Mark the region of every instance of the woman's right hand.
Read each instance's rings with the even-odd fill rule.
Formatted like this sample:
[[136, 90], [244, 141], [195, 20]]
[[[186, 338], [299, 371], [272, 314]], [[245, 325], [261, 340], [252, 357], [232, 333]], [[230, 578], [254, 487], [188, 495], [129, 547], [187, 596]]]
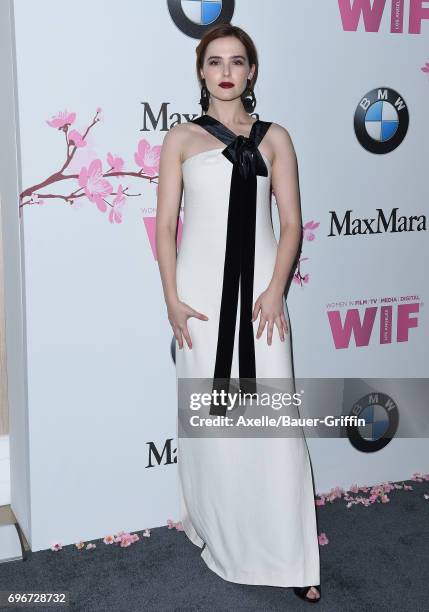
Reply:
[[208, 320], [207, 316], [197, 311], [185, 303], [179, 300], [167, 305], [168, 314], [168, 318], [176, 338], [179, 344], [179, 348], [183, 349], [183, 338], [184, 336], [190, 349], [192, 348], [192, 342], [187, 325], [187, 321], [189, 317], [195, 317], [201, 320]]

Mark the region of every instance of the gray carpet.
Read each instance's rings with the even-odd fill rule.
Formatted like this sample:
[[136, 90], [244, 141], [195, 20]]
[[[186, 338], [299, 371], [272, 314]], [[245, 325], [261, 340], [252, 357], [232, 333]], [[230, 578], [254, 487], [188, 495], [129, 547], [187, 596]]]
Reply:
[[[344, 499], [317, 509], [319, 529], [327, 534], [330, 543], [321, 547], [322, 600], [316, 604], [301, 602], [290, 588], [242, 585], [225, 581], [212, 572], [200, 557], [200, 549], [191, 543], [183, 532], [165, 527], [153, 529], [150, 538], [141, 537], [140, 541], [127, 548], [104, 544], [100, 539], [95, 550], [79, 551], [72, 544], [59, 552], [45, 551], [30, 554], [28, 560], [0, 564], [0, 590], [68, 590], [71, 597], [70, 611], [162, 611], [311, 610], [339, 612], [376, 610], [417, 612], [429, 610], [429, 500], [424, 500], [423, 493], [429, 493], [429, 483], [406, 482], [414, 487], [413, 492], [395, 491], [390, 493], [391, 502], [384, 504], [375, 504], [367, 508], [357, 505], [347, 510]], [[34, 610], [57, 610], [62, 607], [32, 606]], [[15, 608], [5, 607], [0, 610], [11, 610]]]

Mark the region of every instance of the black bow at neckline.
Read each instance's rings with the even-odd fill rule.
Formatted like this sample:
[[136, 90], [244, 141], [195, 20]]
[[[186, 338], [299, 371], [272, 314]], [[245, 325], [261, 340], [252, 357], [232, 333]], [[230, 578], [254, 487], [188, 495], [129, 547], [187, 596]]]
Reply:
[[240, 176], [245, 180], [252, 176], [268, 176], [268, 169], [256, 143], [256, 135], [261, 122], [258, 118], [253, 124], [249, 136], [237, 135], [226, 126], [210, 115], [205, 114], [198, 118], [198, 124], [212, 127], [211, 132], [214, 136], [226, 144], [228, 146], [221, 152], [232, 164], [237, 165]]
[[239, 172], [242, 178], [246, 180], [251, 176], [268, 176], [268, 170], [260, 152], [254, 140], [244, 136], [240, 135], [235, 137], [235, 140], [226, 147], [222, 152], [233, 164], [238, 164]]

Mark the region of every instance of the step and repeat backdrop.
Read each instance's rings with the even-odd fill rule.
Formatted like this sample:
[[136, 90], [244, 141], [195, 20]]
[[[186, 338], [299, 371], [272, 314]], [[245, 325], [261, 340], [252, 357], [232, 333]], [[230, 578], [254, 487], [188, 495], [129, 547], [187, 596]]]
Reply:
[[[303, 226], [302, 249], [288, 296], [296, 377], [333, 379], [346, 400], [346, 413], [366, 413], [367, 428], [340, 439], [308, 437], [317, 493], [335, 487], [409, 478], [414, 471], [427, 470], [429, 456], [424, 431], [427, 395], [416, 393], [403, 379], [427, 379], [428, 369], [428, 226], [429, 3], [422, 0], [297, 2], [278, 0], [195, 1], [103, 0], [45, 0], [38, 2], [15, 0], [2, 6], [3, 30], [10, 33], [2, 52], [11, 87], [3, 103], [17, 136], [6, 141], [2, 205], [6, 278], [11, 288], [7, 300], [11, 419], [12, 505], [34, 550], [48, 548], [54, 540], [66, 544], [119, 531], [158, 527], [178, 517], [176, 430], [177, 399], [173, 333], [167, 318], [157, 260], [155, 237], [159, 151], [168, 129], [201, 114], [194, 50], [207, 27], [222, 20], [244, 28], [255, 41], [260, 57], [254, 117], [279, 123], [289, 130], [298, 158]], [[278, 237], [278, 216], [273, 196], [273, 222]], [[182, 203], [178, 232], [179, 243], [185, 217]]]

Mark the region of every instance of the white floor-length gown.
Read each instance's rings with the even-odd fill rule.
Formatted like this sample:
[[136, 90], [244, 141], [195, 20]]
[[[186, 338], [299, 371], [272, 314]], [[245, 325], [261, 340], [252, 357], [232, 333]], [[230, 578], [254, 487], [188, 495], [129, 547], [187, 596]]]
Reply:
[[[176, 379], [213, 378], [215, 370], [218, 376], [270, 378], [285, 378], [293, 376], [290, 337], [289, 332], [282, 343], [275, 325], [271, 346], [267, 345], [266, 332], [256, 340], [259, 319], [250, 323], [254, 302], [271, 280], [278, 249], [271, 219], [271, 163], [257, 148], [271, 124], [260, 120], [253, 124], [249, 137], [238, 136], [210, 115], [203, 115], [193, 121], [219, 139], [219, 147], [193, 155], [182, 163], [184, 194], [184, 224], [177, 260], [177, 284], [179, 299], [208, 316], [208, 322], [190, 317], [188, 327], [193, 344], [192, 350], [185, 341], [181, 350], [176, 342]], [[218, 438], [178, 437], [178, 477], [181, 518], [185, 533], [194, 544], [202, 548], [201, 556], [209, 568], [224, 579], [237, 583], [286, 587], [316, 585], [320, 584], [319, 555], [313, 486], [307, 445], [303, 437]], [[284, 313], [289, 326], [288, 306], [284, 300]]]

